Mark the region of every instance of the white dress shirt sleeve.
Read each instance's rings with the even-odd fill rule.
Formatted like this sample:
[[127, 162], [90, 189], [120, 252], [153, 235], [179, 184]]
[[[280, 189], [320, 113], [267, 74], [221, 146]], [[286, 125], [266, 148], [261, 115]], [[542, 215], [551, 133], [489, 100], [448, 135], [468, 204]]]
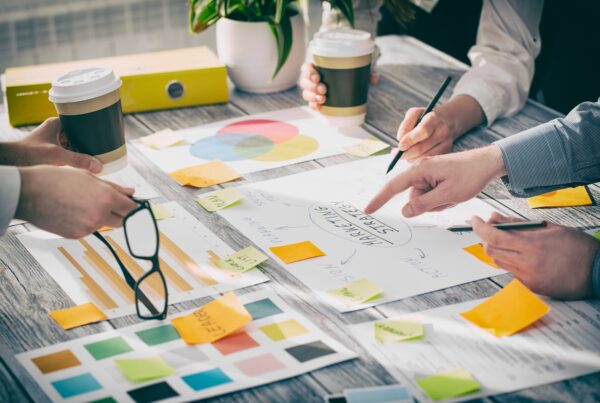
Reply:
[[471, 68], [464, 74], [455, 87], [453, 95], [466, 94], [476, 99], [482, 108], [489, 126], [498, 118], [512, 115], [522, 108], [527, 99], [534, 72], [534, 61], [539, 53], [541, 45], [539, 34], [539, 27], [543, 6], [543, 0], [484, 0], [478, 30], [476, 44], [469, 51], [468, 56], [471, 62]]
[[10, 222], [14, 217], [16, 212], [20, 196], [21, 184], [20, 174], [17, 167], [11, 166], [0, 166], [0, 235], [4, 234]]

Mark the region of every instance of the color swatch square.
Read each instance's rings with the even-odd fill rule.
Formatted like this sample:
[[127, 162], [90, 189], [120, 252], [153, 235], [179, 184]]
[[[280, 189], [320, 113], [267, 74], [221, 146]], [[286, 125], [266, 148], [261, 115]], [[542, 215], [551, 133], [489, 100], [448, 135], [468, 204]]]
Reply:
[[302, 363], [315, 359], [328, 355], [336, 353], [336, 352], [323, 342], [321, 341], [316, 341], [310, 343], [296, 346], [285, 349], [286, 353], [287, 352], [298, 361]]
[[146, 403], [158, 401], [169, 398], [179, 396], [179, 394], [166, 382], [162, 382], [131, 390], [127, 392], [130, 397], [136, 402], [141, 403]]
[[282, 313], [284, 312], [268, 298], [266, 298], [261, 300], [255, 301], [244, 305], [254, 320], [257, 320]]
[[240, 361], [236, 362], [235, 366], [239, 369], [245, 374], [249, 376], [258, 376], [281, 369], [285, 368], [285, 364], [284, 364], [278, 359], [270, 353], [266, 353], [261, 355]]
[[194, 346], [187, 346], [176, 349], [167, 351], [161, 355], [168, 363], [174, 367], [181, 367], [195, 363], [200, 362], [209, 361], [207, 355], [198, 348]]
[[38, 368], [43, 374], [45, 374], [56, 371], [81, 365], [81, 363], [71, 350], [64, 350], [57, 352], [46, 355], [34, 358], [32, 361]]
[[273, 341], [281, 341], [293, 337], [300, 335], [310, 333], [301, 323], [293, 319], [287, 320], [287, 321], [275, 323], [260, 327], [259, 329]]
[[128, 352], [133, 351], [133, 350], [129, 345], [123, 338], [118, 336], [116, 337], [97, 342], [92, 343], [84, 345], [87, 351], [97, 360], [99, 360], [110, 357]]
[[364, 388], [348, 389], [344, 390], [344, 395], [346, 399], [347, 403], [413, 403], [413, 399], [406, 388], [400, 385], [387, 385], [383, 386], [369, 387]]
[[169, 324], [164, 325], [141, 331], [135, 333], [146, 345], [152, 346], [161, 344], [181, 338], [175, 328]]
[[257, 342], [249, 335], [243, 331], [241, 332], [232, 334], [212, 343], [213, 345], [221, 354], [226, 355], [242, 351], [259, 346], [259, 343]]
[[104, 398], [99, 399], [89, 402], [90, 403], [117, 403], [117, 401], [112, 397], [106, 397]]
[[89, 373], [79, 375], [54, 382], [51, 382], [53, 386], [61, 396], [63, 398], [67, 398], [102, 389], [102, 387], [98, 381]]
[[182, 380], [195, 391], [198, 391], [213, 387], [227, 383], [232, 382], [232, 379], [228, 376], [219, 368], [216, 368], [211, 370], [200, 372], [188, 375], [182, 377]]

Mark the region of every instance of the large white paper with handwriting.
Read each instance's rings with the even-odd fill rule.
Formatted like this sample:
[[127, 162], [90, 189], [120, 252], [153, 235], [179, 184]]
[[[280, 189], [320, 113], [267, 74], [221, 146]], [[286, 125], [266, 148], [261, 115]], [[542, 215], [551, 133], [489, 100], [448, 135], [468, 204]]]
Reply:
[[[479, 241], [475, 235], [450, 233], [446, 228], [456, 224], [463, 224], [475, 214], [487, 219], [494, 209], [481, 200], [475, 199], [439, 213], [431, 213], [411, 219], [404, 219], [400, 212], [408, 196], [404, 194], [398, 196], [371, 217], [362, 212], [365, 205], [392, 176], [384, 175], [390, 156], [381, 156], [253, 184], [237, 187], [244, 197], [240, 204], [218, 212], [237, 229], [268, 253], [288, 271], [342, 312], [351, 311], [449, 287], [504, 273], [482, 263], [462, 249]], [[327, 292], [361, 278], [367, 278], [385, 290], [381, 297], [367, 303], [349, 306], [330, 296]], [[311, 241], [324, 252], [325, 256], [284, 265], [268, 248], [306, 240]], [[399, 164], [395, 172], [405, 169], [407, 165]]]

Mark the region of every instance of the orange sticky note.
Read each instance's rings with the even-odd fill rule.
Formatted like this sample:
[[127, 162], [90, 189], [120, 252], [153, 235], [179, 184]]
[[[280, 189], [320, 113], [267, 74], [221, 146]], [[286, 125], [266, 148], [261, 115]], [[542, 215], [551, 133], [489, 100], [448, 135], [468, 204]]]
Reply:
[[236, 331], [252, 321], [252, 317], [233, 292], [229, 292], [187, 315], [173, 319], [171, 322], [181, 336], [187, 344], [195, 344], [210, 343], [220, 339]]
[[231, 181], [240, 178], [240, 175], [221, 161], [216, 160], [211, 162], [192, 166], [175, 171], [170, 173], [169, 176], [176, 180], [179, 184], [183, 186], [187, 185], [199, 188], [209, 187], [215, 185]]
[[592, 205], [593, 203], [586, 186], [577, 186], [579, 187], [567, 188], [551, 192], [541, 195], [533, 197], [527, 199], [530, 208], [559, 207], [567, 207]]
[[550, 311], [550, 307], [526, 287], [519, 280], [515, 279], [493, 296], [469, 311], [461, 313], [462, 316], [474, 324], [498, 337], [509, 336], [521, 330], [540, 319]]
[[316, 245], [309, 241], [305, 241], [297, 243], [282, 246], [270, 247], [269, 249], [280, 259], [287, 264], [315, 257], [326, 256]]
[[499, 268], [498, 267], [492, 258], [486, 254], [482, 243], [477, 243], [462, 249], [467, 252], [482, 262], [486, 264], [495, 268]]
[[108, 226], [104, 226], [100, 228], [96, 231], [100, 232], [104, 232], [108, 231], [113, 230], [113, 228]]
[[52, 311], [48, 313], [62, 328], [66, 330], [77, 327], [108, 319], [106, 315], [93, 303], [86, 303], [84, 304], [65, 309]]

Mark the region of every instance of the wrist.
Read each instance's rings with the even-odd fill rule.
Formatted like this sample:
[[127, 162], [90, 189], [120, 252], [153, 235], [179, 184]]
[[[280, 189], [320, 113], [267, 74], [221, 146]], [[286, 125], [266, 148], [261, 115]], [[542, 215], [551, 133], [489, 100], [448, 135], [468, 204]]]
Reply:
[[16, 218], [27, 220], [30, 214], [30, 212], [35, 210], [33, 198], [31, 196], [31, 191], [35, 186], [34, 182], [37, 168], [33, 167], [20, 167], [18, 168], [21, 179], [21, 183], [19, 199], [15, 215]]
[[440, 115], [448, 127], [453, 140], [455, 140], [471, 129], [481, 124], [485, 121], [485, 116], [481, 107], [477, 101], [473, 97], [466, 95], [458, 95], [453, 97], [447, 102], [434, 109]]
[[485, 167], [485, 171], [488, 177], [489, 181], [506, 175], [506, 171], [502, 154], [500, 147], [494, 144], [481, 148], [479, 152], [480, 156], [481, 167]]
[[0, 144], [0, 165], [7, 165], [20, 166], [20, 156], [19, 141], [12, 141], [10, 142], [5, 142]]

